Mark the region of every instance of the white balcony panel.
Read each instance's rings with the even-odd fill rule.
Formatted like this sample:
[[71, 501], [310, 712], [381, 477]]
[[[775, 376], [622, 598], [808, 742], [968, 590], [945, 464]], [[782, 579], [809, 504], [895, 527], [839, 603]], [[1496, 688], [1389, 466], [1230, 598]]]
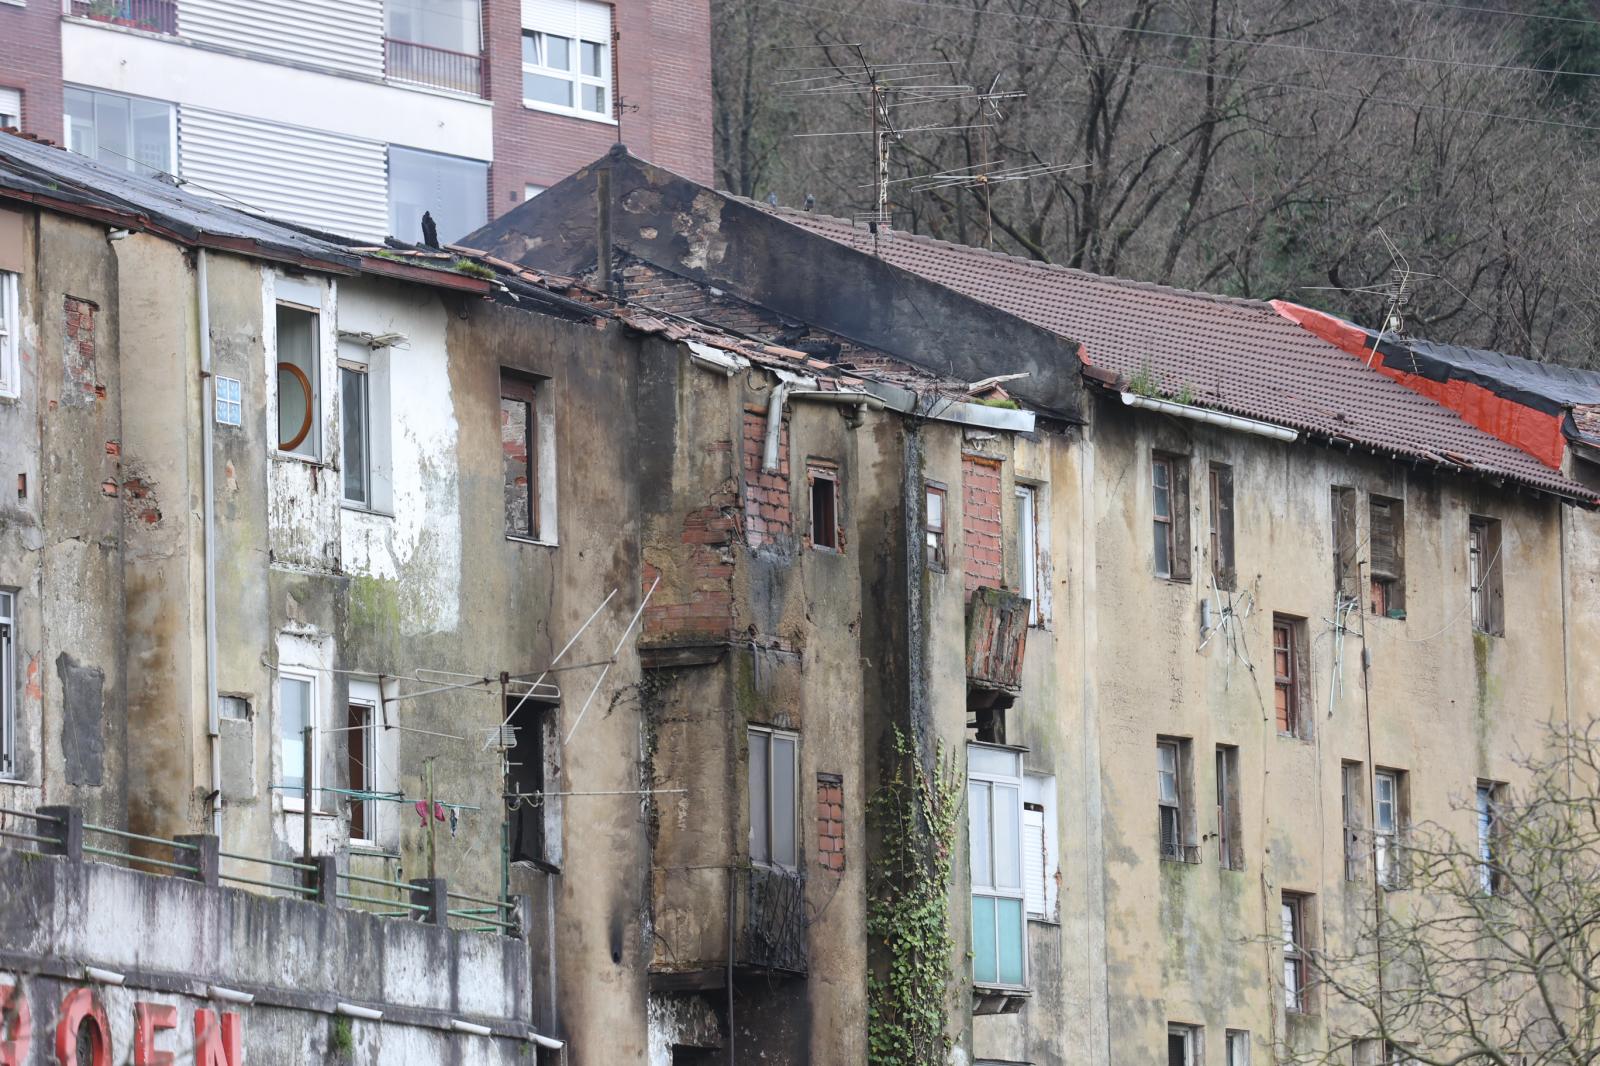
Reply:
[[254, 0], [246, 4], [235, 0], [183, 0], [179, 7], [179, 34], [197, 42], [236, 49], [258, 55], [357, 74], [382, 76], [384, 67], [382, 0]]
[[180, 173], [192, 192], [274, 217], [352, 237], [374, 240], [384, 237], [388, 224], [386, 146], [380, 142], [363, 140], [185, 105], [179, 112]]
[[342, 138], [387, 143], [483, 161], [493, 158], [492, 108], [488, 101], [455, 94], [401, 87], [351, 75], [288, 66], [265, 58], [251, 58], [176, 38], [160, 38], [78, 20], [64, 20], [62, 24], [63, 78], [70, 84], [146, 97], [290, 126], [322, 130]]

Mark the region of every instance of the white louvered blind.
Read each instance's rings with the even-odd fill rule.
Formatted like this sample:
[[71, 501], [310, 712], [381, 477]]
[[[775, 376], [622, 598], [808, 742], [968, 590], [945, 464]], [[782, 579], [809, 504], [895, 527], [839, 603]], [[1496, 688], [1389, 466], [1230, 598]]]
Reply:
[[523, 28], [604, 43], [611, 41], [612, 18], [612, 5], [591, 0], [522, 0]]
[[243, 204], [273, 217], [361, 239], [378, 240], [387, 234], [388, 224], [386, 145], [217, 111], [185, 106], [179, 115], [181, 172], [191, 191], [238, 206]]
[[1043, 811], [1036, 809], [1038, 805], [1030, 803], [1025, 805], [1022, 823], [1022, 843], [1024, 886], [1027, 913], [1031, 915], [1049, 915], [1047, 875], [1047, 846]]
[[236, 0], [183, 0], [179, 10], [179, 33], [196, 41], [232, 48], [270, 58], [288, 60], [348, 72], [380, 76], [384, 73], [383, 9], [381, 0], [252, 0], [247, 4]]

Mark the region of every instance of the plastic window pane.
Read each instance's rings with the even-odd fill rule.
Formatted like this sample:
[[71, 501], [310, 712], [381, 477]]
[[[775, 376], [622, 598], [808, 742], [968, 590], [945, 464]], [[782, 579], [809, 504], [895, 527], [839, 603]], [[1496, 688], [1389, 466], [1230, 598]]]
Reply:
[[997, 951], [996, 918], [996, 901], [993, 897], [974, 895], [972, 899], [972, 940], [974, 959], [974, 981], [981, 985], [994, 985], [1000, 982], [1000, 969]]
[[767, 862], [771, 860], [771, 842], [769, 826], [769, 769], [770, 763], [769, 734], [753, 731], [749, 735], [749, 772], [750, 854], [752, 861]]
[[992, 786], [985, 782], [975, 781], [968, 784], [969, 806], [970, 863], [973, 887], [992, 887], [994, 883], [994, 874], [992, 866]]
[[1024, 929], [1023, 901], [1019, 899], [996, 899], [995, 904], [995, 917], [999, 980], [1000, 984], [1018, 986], [1023, 984], [1025, 976]]
[[771, 792], [772, 862], [793, 868], [797, 863], [796, 819], [795, 814], [796, 792], [796, 741], [791, 737], [773, 735], [770, 740], [772, 757], [771, 775], [772, 785]]
[[313, 686], [312, 680], [290, 676], [281, 676], [279, 683], [279, 731], [282, 768], [282, 793], [285, 798], [304, 799], [307, 773], [304, 746], [304, 731], [310, 721]]
[[993, 807], [993, 846], [995, 886], [1000, 889], [1018, 892], [1022, 891], [1020, 842], [1019, 838], [1021, 805], [1020, 789], [1014, 786], [995, 784], [991, 796]]

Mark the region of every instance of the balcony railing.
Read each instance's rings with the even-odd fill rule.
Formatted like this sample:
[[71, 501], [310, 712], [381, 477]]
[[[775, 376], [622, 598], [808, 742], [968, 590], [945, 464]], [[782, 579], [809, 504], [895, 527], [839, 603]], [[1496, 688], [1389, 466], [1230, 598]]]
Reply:
[[414, 42], [385, 37], [386, 55], [386, 74], [391, 80], [428, 86], [481, 96], [483, 92], [481, 55], [459, 52]]
[[71, 10], [73, 15], [113, 24], [160, 34], [173, 35], [177, 34], [177, 0], [73, 0]]

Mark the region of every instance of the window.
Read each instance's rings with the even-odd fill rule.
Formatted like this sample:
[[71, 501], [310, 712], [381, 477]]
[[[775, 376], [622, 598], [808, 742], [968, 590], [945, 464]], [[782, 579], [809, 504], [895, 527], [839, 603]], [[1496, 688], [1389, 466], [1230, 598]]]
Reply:
[[1341, 763], [1341, 798], [1343, 817], [1344, 874], [1346, 882], [1364, 881], [1367, 851], [1365, 844], [1365, 776], [1363, 763], [1346, 761]]
[[1024, 779], [1022, 835], [1023, 864], [1026, 911], [1030, 918], [1053, 921], [1056, 915], [1057, 889], [1055, 874], [1057, 867], [1057, 840], [1055, 818], [1056, 782], [1054, 776], [1027, 774]]
[[19, 356], [20, 338], [19, 281], [17, 273], [0, 271], [0, 396], [17, 397], [20, 393], [20, 371]]
[[533, 13], [525, 4], [522, 43], [523, 98], [526, 107], [609, 120], [611, 113], [611, 7], [591, 0], [544, 0]]
[[1188, 460], [1184, 457], [1156, 453], [1152, 459], [1152, 503], [1154, 554], [1154, 571], [1157, 576], [1182, 581], [1189, 581], [1188, 504]]
[[[476, 55], [480, 52], [479, 3], [475, 0], [384, 0], [385, 34], [392, 41], [413, 43], [457, 53]], [[397, 73], [392, 69], [388, 72], [393, 76]]]
[[1021, 754], [1011, 749], [968, 744], [968, 802], [972, 905], [973, 980], [982, 987], [1024, 987], [1027, 979], [1024, 928], [1025, 901], [1020, 850], [1023, 799]]
[[1506, 784], [1480, 780], [1476, 787], [1476, 820], [1478, 844], [1480, 889], [1487, 895], [1499, 895], [1504, 891], [1502, 865], [1502, 834], [1501, 813], [1505, 800]]
[[1209, 465], [1208, 484], [1208, 520], [1212, 579], [1218, 589], [1233, 590], [1236, 580], [1234, 543], [1233, 488], [1233, 474], [1231, 466], [1214, 462]]
[[1369, 554], [1371, 574], [1371, 612], [1378, 617], [1405, 618], [1404, 577], [1404, 514], [1402, 501], [1373, 495], [1369, 501]]
[[1375, 873], [1380, 884], [1389, 889], [1402, 888], [1405, 882], [1403, 849], [1406, 829], [1405, 788], [1407, 775], [1402, 771], [1379, 769], [1374, 774], [1373, 832]]
[[242, 426], [242, 394], [240, 380], [219, 375], [214, 378], [215, 388], [215, 418], [218, 424], [234, 426]]
[[798, 736], [793, 733], [753, 726], [748, 729], [749, 753], [748, 789], [750, 818], [750, 858], [754, 863], [794, 870], [798, 864], [797, 782], [798, 778]]
[[1163, 860], [1181, 862], [1199, 862], [1198, 847], [1190, 844], [1187, 839], [1191, 824], [1192, 798], [1190, 791], [1190, 741], [1182, 738], [1162, 738], [1157, 741], [1157, 780], [1160, 853]]
[[164, 102], [78, 88], [66, 88], [64, 96], [66, 133], [69, 150], [88, 157], [106, 167], [147, 177], [174, 172], [175, 117], [172, 105]]
[[548, 792], [547, 783], [559, 780], [561, 746], [558, 738], [559, 704], [527, 695], [508, 695], [504, 720], [513, 737], [506, 753], [506, 802], [509, 809], [510, 861], [531, 862], [548, 869], [558, 867], [561, 859], [562, 797]]
[[1284, 892], [1281, 898], [1281, 924], [1282, 928], [1285, 1010], [1298, 1013], [1310, 1013], [1309, 978], [1309, 958], [1310, 946], [1307, 929], [1308, 896]]
[[1037, 509], [1037, 488], [1031, 485], [1017, 484], [1015, 488], [1018, 560], [1019, 568], [1019, 594], [1029, 601], [1029, 626], [1039, 626], [1042, 618], [1039, 583], [1039, 547]]
[[810, 543], [813, 548], [830, 551], [840, 551], [841, 537], [838, 508], [838, 474], [835, 469], [818, 465], [809, 465], [806, 477], [810, 487]]
[[1503, 569], [1501, 523], [1498, 519], [1471, 516], [1469, 526], [1469, 586], [1473, 627], [1478, 631], [1494, 635], [1504, 635], [1504, 622], [1502, 573]]
[[[347, 788], [353, 793], [374, 793], [378, 791], [377, 712], [374, 686], [364, 693], [352, 682], [344, 733], [347, 758]], [[348, 796], [350, 840], [371, 843], [377, 840], [377, 821], [380, 803], [363, 795]]]
[[22, 113], [22, 95], [20, 90], [9, 88], [0, 88], [0, 128], [20, 128]]
[[534, 379], [503, 369], [501, 376], [501, 433], [504, 481], [505, 529], [510, 536], [538, 539], [540, 534], [538, 445], [539, 439], [537, 385]]
[[1228, 1029], [1225, 1035], [1225, 1061], [1224, 1066], [1249, 1066], [1250, 1052], [1249, 1031]]
[[317, 735], [315, 719], [316, 683], [311, 676], [281, 672], [278, 687], [279, 702], [278, 725], [279, 751], [281, 770], [279, 784], [285, 808], [302, 809], [308, 789], [314, 792], [316, 788]]
[[15, 622], [16, 594], [12, 591], [0, 590], [0, 777], [13, 778], [19, 774], [16, 728]]
[[946, 490], [944, 486], [927, 482], [925, 486], [925, 509], [926, 565], [943, 573], [946, 565], [945, 538]]
[[276, 312], [277, 364], [277, 448], [282, 452], [314, 459], [320, 456], [318, 427], [320, 403], [320, 316], [316, 310], [280, 303]]
[[392, 235], [404, 241], [418, 243], [423, 241], [423, 215], [428, 212], [436, 225], [438, 243], [451, 243], [482, 227], [487, 221], [488, 164], [479, 161], [391, 146], [388, 154], [389, 224]]
[[1273, 632], [1274, 701], [1277, 730], [1282, 735], [1304, 737], [1309, 735], [1310, 717], [1308, 711], [1310, 694], [1307, 682], [1307, 655], [1306, 624], [1304, 620], [1282, 615], [1273, 615]]
[[545, 191], [547, 187], [530, 183], [525, 185], [524, 190], [524, 200], [531, 200]]
[[1229, 745], [1218, 745], [1215, 754], [1217, 837], [1219, 863], [1223, 869], [1240, 870], [1244, 867], [1243, 852], [1239, 765], [1239, 748]]
[[389, 348], [371, 346], [359, 339], [344, 336], [339, 342], [341, 457], [344, 502], [360, 507], [386, 512], [392, 507], [392, 486], [390, 470], [389, 397]]
[[1359, 539], [1357, 526], [1358, 502], [1356, 489], [1344, 486], [1332, 486], [1331, 493], [1333, 561], [1336, 602], [1341, 606], [1358, 602], [1358, 571], [1357, 562]]
[[1168, 1029], [1168, 1041], [1167, 1066], [1199, 1066], [1199, 1028], [1194, 1026], [1171, 1024]]

